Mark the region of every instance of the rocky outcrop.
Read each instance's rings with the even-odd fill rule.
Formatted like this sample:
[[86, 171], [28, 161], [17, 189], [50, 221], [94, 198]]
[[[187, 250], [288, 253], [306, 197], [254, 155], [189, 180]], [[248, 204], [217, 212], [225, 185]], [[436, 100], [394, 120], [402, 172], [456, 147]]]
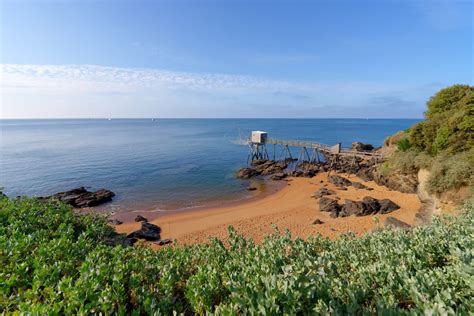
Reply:
[[359, 189], [372, 190], [372, 189], [359, 182], [352, 182], [352, 186], [357, 189]]
[[127, 234], [127, 238], [131, 238], [142, 239], [149, 241], [157, 241], [161, 239], [161, 228], [153, 224], [146, 222], [141, 222], [141, 229], [133, 232], [128, 235]]
[[351, 149], [357, 151], [372, 151], [375, 149], [373, 145], [360, 142], [353, 142], [351, 145]]
[[322, 188], [320, 189], [314, 193], [313, 197], [318, 198], [320, 198], [324, 196], [331, 195], [335, 194], [336, 193], [332, 190], [326, 188]]
[[249, 179], [258, 176], [264, 176], [276, 174], [283, 174], [288, 165], [287, 161], [284, 161], [260, 160], [252, 161], [252, 167], [247, 167], [239, 169], [236, 173], [237, 178], [245, 179]]
[[329, 176], [328, 181], [329, 182], [339, 187], [346, 187], [351, 185], [352, 183], [351, 181], [345, 178], [338, 175], [331, 175], [333, 176]]
[[244, 167], [246, 168], [242, 168], [237, 171], [235, 176], [238, 178], [245, 179], [249, 179], [258, 175], [260, 174], [254, 169], [252, 168]]
[[364, 197], [361, 201], [357, 201], [346, 199], [343, 205], [340, 205], [337, 200], [322, 196], [319, 202], [320, 211], [327, 212], [331, 212], [331, 217], [345, 217], [354, 215], [357, 216], [364, 216], [376, 214], [386, 214], [400, 208], [397, 204], [388, 199], [379, 200], [368, 196]]
[[37, 199], [43, 200], [56, 199], [62, 202], [70, 205], [77, 208], [91, 207], [95, 206], [111, 201], [115, 195], [112, 191], [105, 189], [101, 189], [97, 191], [93, 192], [88, 191], [83, 187], [63, 192], [60, 192], [50, 196], [44, 197], [40, 197]]
[[379, 201], [380, 206], [379, 211], [379, 213], [383, 214], [387, 214], [392, 212], [400, 208], [400, 206], [388, 199], [384, 199]]
[[417, 191], [418, 182], [417, 175], [412, 174], [392, 173], [388, 175], [383, 175], [378, 172], [373, 172], [373, 179], [378, 185], [385, 186], [390, 189], [404, 193], [416, 193]]
[[360, 201], [355, 201], [347, 199], [344, 204], [341, 208], [341, 210], [339, 214], [340, 217], [345, 217], [353, 215], [356, 215], [361, 216], [358, 214], [363, 214], [364, 212], [364, 204]]
[[326, 197], [322, 197], [319, 201], [319, 208], [321, 212], [327, 212], [334, 213], [338, 216], [341, 209], [341, 206], [339, 205], [337, 200], [330, 198]]
[[282, 172], [280, 172], [275, 174], [274, 174], [270, 176], [270, 179], [273, 180], [281, 180], [287, 177], [287, 174]]

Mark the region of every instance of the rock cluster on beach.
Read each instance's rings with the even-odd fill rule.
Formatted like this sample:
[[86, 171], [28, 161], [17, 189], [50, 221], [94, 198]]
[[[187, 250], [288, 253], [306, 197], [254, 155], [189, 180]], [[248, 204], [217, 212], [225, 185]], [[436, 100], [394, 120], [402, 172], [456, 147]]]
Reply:
[[378, 214], [386, 214], [394, 211], [400, 208], [397, 204], [388, 199], [379, 200], [372, 197], [366, 196], [361, 201], [357, 201], [346, 199], [344, 204], [339, 204], [339, 200], [327, 197], [320, 197], [319, 203], [320, 211], [325, 212], [331, 212], [330, 216], [334, 218], [337, 217], [345, 217], [353, 215], [358, 216], [364, 216]]
[[[416, 193], [418, 182], [416, 175], [410, 174], [395, 174], [385, 175], [378, 171], [378, 167], [380, 162], [373, 159], [364, 158], [357, 156], [355, 157], [350, 155], [335, 157], [330, 153], [325, 152], [324, 155], [325, 160], [318, 162], [312, 162], [304, 161], [291, 168], [293, 170], [288, 170], [289, 163], [294, 162], [296, 159], [289, 159], [281, 161], [263, 160], [254, 161], [251, 166], [243, 168], [237, 171], [236, 177], [243, 179], [248, 179], [261, 176], [269, 176], [269, 180], [280, 180], [284, 179], [288, 176], [295, 177], [306, 177], [310, 178], [321, 172], [325, 172], [331, 170], [335, 172], [353, 174], [365, 181], [373, 181], [379, 185], [385, 186], [390, 189], [406, 193]], [[336, 178], [331, 178], [330, 182], [336, 184], [340, 190], [344, 190], [347, 186], [351, 185], [355, 188], [372, 190], [359, 182], [347, 183], [343, 180]], [[380, 149], [371, 145], [358, 142], [353, 142], [351, 149], [360, 152], [373, 152]], [[328, 161], [332, 161], [330, 166]]]
[[148, 219], [141, 215], [136, 215], [135, 222], [141, 222], [141, 228], [127, 235], [126, 239], [134, 240], [134, 244], [138, 239], [142, 239], [148, 241], [154, 241], [156, 244], [161, 246], [172, 243], [172, 240], [168, 239], [161, 239], [161, 228], [154, 224], [148, 222]]
[[236, 177], [244, 179], [249, 179], [256, 176], [263, 176], [277, 174], [283, 174], [285, 169], [289, 166], [287, 161], [260, 160], [254, 160], [251, 167], [242, 168], [236, 172]]
[[92, 207], [111, 201], [115, 195], [112, 191], [105, 189], [101, 189], [97, 191], [93, 192], [88, 191], [83, 187], [71, 190], [57, 193], [50, 196], [44, 197], [40, 197], [37, 199], [43, 200], [56, 199], [62, 202], [70, 205], [76, 208]]

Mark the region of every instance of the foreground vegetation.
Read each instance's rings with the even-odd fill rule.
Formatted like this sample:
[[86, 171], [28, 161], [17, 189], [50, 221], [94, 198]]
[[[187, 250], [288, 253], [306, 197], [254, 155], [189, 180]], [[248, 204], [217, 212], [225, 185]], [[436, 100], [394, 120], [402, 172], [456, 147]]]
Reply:
[[29, 198], [14, 199], [2, 198], [0, 202], [0, 313], [79, 314], [101, 313], [106, 314], [168, 314], [175, 310], [179, 313], [256, 314], [361, 314], [378, 312], [384, 314], [469, 314], [473, 309], [473, 236], [474, 210], [468, 206], [458, 218], [437, 219], [432, 225], [414, 228], [408, 231], [381, 230], [356, 239], [349, 236], [333, 241], [318, 237], [305, 241], [275, 234], [259, 246], [231, 231], [230, 244], [226, 246], [216, 239], [207, 245], [169, 247], [156, 252], [146, 247], [107, 246], [102, 240], [113, 235], [112, 229], [106, 225], [105, 219], [89, 215], [77, 216], [67, 206], [58, 202], [41, 203]]
[[397, 150], [382, 168], [383, 173], [397, 172], [408, 173], [414, 173], [422, 168], [431, 170], [431, 174], [428, 180], [428, 189], [430, 193], [440, 195], [449, 191], [456, 191], [463, 187], [468, 188], [468, 195], [474, 196], [474, 87], [466, 85], [455, 85], [438, 91], [427, 103], [427, 110], [423, 121], [414, 125], [406, 131], [400, 132], [385, 141], [385, 145], [395, 145]]

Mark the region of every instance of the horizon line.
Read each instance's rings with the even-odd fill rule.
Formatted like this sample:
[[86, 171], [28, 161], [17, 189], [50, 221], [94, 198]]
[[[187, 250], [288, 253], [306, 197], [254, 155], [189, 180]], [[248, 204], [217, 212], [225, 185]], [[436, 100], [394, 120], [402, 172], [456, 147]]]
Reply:
[[153, 120], [180, 119], [195, 119], [197, 120], [202, 119], [211, 120], [209, 119], [220, 120], [243, 119], [270, 119], [268, 120], [277, 119], [343, 119], [356, 119], [369, 120], [392, 119], [394, 120], [399, 119], [424, 119], [424, 117], [401, 117], [397, 118], [383, 117], [321, 117], [48, 117], [41, 117], [39, 118], [0, 118], [0, 120], [110, 120], [148, 120], [155, 119]]

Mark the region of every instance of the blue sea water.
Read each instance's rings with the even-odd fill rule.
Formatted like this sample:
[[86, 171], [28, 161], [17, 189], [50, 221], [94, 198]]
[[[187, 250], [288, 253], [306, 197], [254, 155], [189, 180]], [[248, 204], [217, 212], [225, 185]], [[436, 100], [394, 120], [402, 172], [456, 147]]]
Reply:
[[118, 194], [108, 207], [121, 211], [140, 209], [173, 209], [206, 205], [223, 199], [236, 200], [248, 196], [248, 182], [236, 179], [233, 173], [239, 168], [246, 165], [248, 147], [239, 144], [240, 137], [249, 137], [251, 130], [263, 130], [269, 132], [269, 137], [315, 141], [330, 145], [340, 142], [347, 147], [354, 141], [361, 141], [380, 146], [386, 136], [407, 128], [419, 120], [409, 119], [236, 119], [141, 119], [115, 119], [110, 120], [0, 120], [0, 186], [8, 196], [26, 195], [33, 196], [46, 195], [82, 186], [92, 189], [107, 188]]

